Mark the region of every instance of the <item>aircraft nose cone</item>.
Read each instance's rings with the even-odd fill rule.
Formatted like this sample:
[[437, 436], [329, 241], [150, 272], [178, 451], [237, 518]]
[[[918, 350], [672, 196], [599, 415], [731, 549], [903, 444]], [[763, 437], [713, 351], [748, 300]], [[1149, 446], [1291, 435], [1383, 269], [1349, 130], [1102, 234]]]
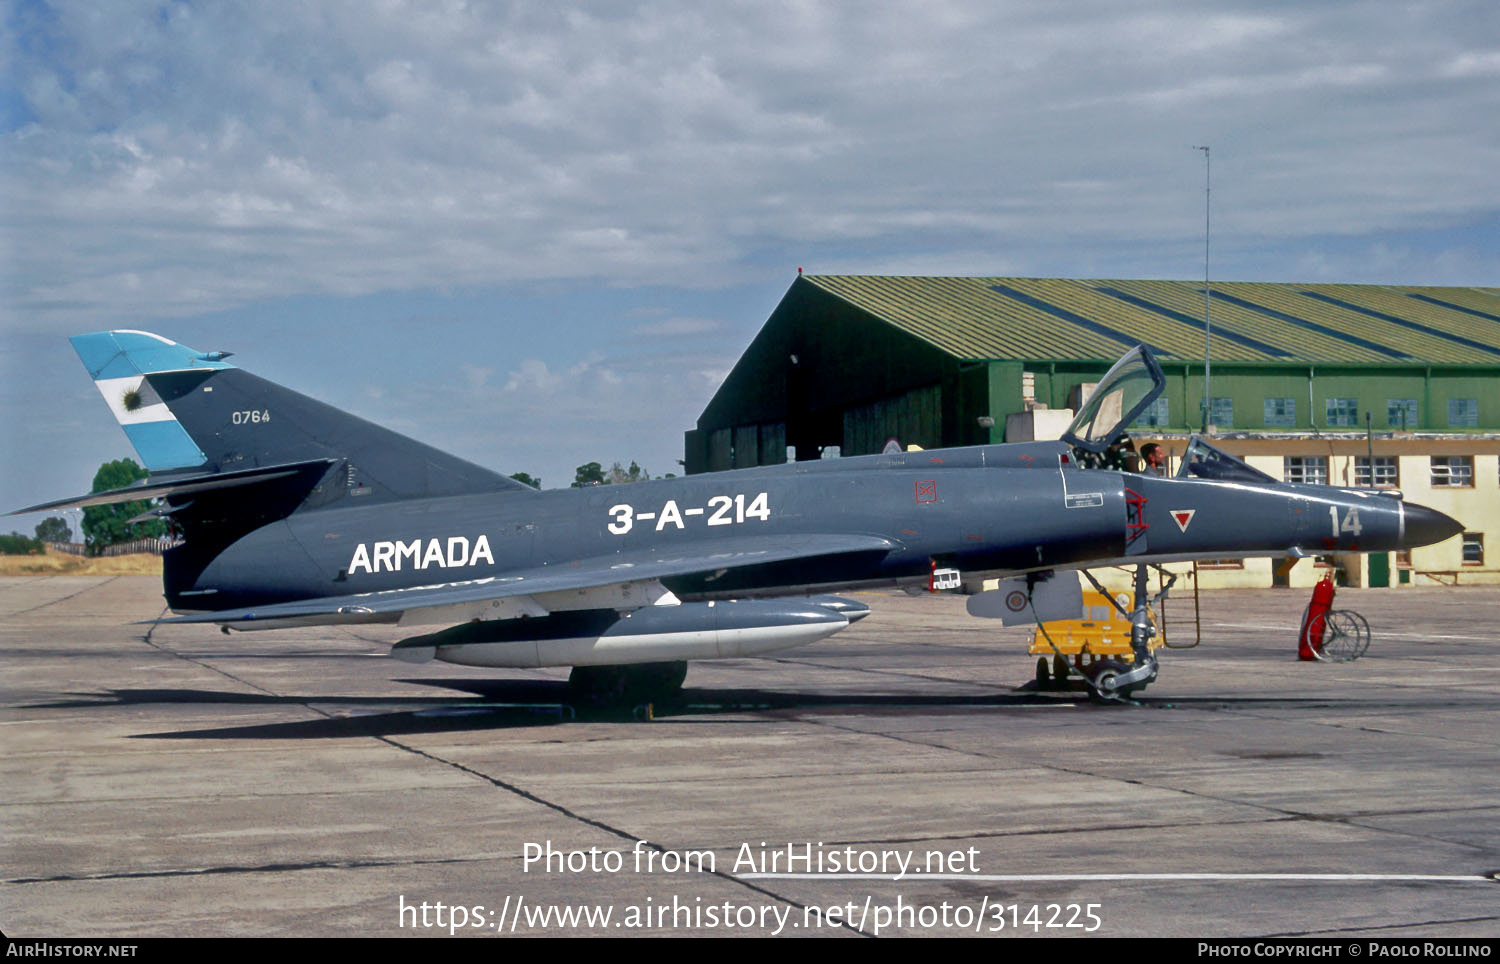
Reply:
[[1420, 505], [1406, 504], [1404, 508], [1405, 517], [1404, 530], [1404, 544], [1408, 547], [1428, 545], [1444, 541], [1462, 532], [1464, 527], [1459, 521], [1439, 511]]

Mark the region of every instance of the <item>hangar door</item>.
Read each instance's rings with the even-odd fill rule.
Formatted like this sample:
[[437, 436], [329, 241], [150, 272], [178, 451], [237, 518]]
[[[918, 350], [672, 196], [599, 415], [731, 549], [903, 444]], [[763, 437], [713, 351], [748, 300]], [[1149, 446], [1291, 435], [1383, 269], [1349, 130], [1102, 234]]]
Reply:
[[926, 448], [940, 447], [942, 436], [941, 385], [930, 385], [845, 410], [841, 454], [845, 456], [879, 453], [889, 439], [895, 438], [903, 448], [913, 444]]

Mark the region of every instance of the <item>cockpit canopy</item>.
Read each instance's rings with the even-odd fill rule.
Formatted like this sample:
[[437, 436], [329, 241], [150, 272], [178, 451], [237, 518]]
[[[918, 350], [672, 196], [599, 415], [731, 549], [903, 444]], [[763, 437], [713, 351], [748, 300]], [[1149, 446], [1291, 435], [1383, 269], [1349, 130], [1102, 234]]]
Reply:
[[1195, 477], [1209, 479], [1258, 483], [1277, 483], [1277, 479], [1266, 473], [1254, 468], [1242, 460], [1214, 446], [1198, 435], [1193, 435], [1179, 467], [1178, 477]]
[[1128, 428], [1164, 390], [1165, 378], [1158, 363], [1145, 345], [1138, 345], [1119, 359], [1104, 376], [1061, 438], [1082, 452], [1100, 454], [1125, 435]]
[[[1165, 377], [1150, 350], [1145, 345], [1138, 345], [1119, 359], [1104, 376], [1061, 438], [1073, 447], [1082, 467], [1119, 467], [1106, 452], [1125, 437], [1129, 428], [1165, 389]], [[1177, 476], [1260, 483], [1277, 482], [1274, 478], [1208, 442], [1200, 436], [1192, 435]]]

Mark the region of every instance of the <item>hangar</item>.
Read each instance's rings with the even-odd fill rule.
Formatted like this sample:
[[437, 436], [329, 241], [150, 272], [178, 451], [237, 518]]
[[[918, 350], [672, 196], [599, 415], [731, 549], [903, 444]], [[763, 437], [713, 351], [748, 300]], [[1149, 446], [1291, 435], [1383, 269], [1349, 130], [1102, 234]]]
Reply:
[[1328, 566], [1353, 585], [1500, 583], [1500, 288], [1217, 282], [1211, 286], [1211, 395], [1204, 413], [1204, 285], [1186, 281], [800, 275], [684, 439], [688, 473], [879, 452], [889, 440], [927, 448], [1057, 437], [1098, 377], [1127, 349], [1144, 342], [1156, 353], [1168, 378], [1168, 390], [1137, 424], [1136, 441], [1158, 440], [1176, 457], [1206, 420], [1216, 443], [1280, 479], [1396, 488], [1465, 522], [1466, 532], [1447, 543], [1388, 556], [1329, 558], [1300, 566], [1268, 560], [1225, 561], [1203, 585], [1311, 585]]

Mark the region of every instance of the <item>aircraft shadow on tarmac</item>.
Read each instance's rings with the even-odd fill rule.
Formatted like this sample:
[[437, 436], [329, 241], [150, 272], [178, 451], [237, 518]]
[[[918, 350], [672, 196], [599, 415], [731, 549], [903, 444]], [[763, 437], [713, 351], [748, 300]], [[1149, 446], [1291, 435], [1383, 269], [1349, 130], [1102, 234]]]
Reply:
[[[944, 710], [991, 709], [1054, 702], [1027, 692], [955, 696], [871, 694], [820, 695], [749, 688], [741, 689], [686, 688], [670, 702], [653, 704], [649, 712], [642, 706], [606, 707], [573, 706], [566, 682], [494, 679], [442, 680], [405, 679], [398, 682], [457, 690], [467, 695], [460, 697], [319, 697], [193, 689], [113, 689], [27, 705], [31, 710], [158, 705], [195, 705], [205, 707], [308, 707], [327, 716], [319, 719], [133, 734], [138, 739], [323, 739], [548, 726], [575, 721], [633, 723], [650, 718], [658, 721], [705, 722], [715, 715], [798, 711], [918, 714]], [[766, 723], [783, 722], [773, 716]]]
[[[1091, 704], [1082, 693], [1041, 693], [1023, 690], [986, 694], [954, 695], [871, 693], [822, 694], [749, 688], [723, 689], [685, 687], [677, 698], [651, 707], [574, 707], [566, 682], [494, 679], [405, 679], [398, 682], [462, 691], [463, 697], [317, 697], [191, 689], [119, 689], [28, 705], [28, 709], [44, 709], [166, 705], [192, 705], [208, 707], [306, 707], [325, 716], [319, 719], [133, 734], [135, 739], [330, 739], [553, 726], [570, 722], [631, 723], [645, 721], [703, 724], [723, 715], [765, 714], [764, 724], [783, 723], [803, 710], [825, 715], [919, 716], [955, 712], [1048, 706], [1080, 711], [1185, 708], [1208, 709], [1273, 705], [1306, 710], [1327, 707], [1367, 711], [1375, 704], [1357, 698], [1348, 701], [1321, 697], [1193, 697], [1101, 705]], [[1414, 704], [1403, 702], [1398, 706], [1410, 711]]]

